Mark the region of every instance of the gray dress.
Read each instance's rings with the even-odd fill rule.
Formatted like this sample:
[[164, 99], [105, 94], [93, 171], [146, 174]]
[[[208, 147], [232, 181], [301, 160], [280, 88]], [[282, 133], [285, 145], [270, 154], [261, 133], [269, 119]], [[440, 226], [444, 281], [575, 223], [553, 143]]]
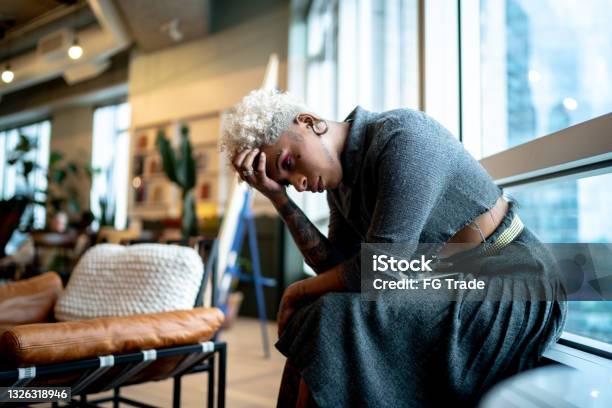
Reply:
[[[557, 340], [563, 327], [566, 311], [563, 289], [553, 260], [527, 228], [513, 241], [523, 249], [519, 254], [506, 248], [492, 258], [483, 259], [480, 270], [484, 277], [495, 265], [542, 278], [539, 290], [545, 292], [547, 301], [532, 300], [530, 288], [517, 283], [511, 276], [497, 275], [488, 283], [495, 298], [476, 301], [470, 299], [470, 292], [458, 292], [451, 301], [437, 299], [439, 291], [425, 290], [387, 293], [374, 302], [363, 301], [360, 292], [361, 278], [359, 250], [362, 242], [444, 243], [469, 222], [493, 206], [501, 193], [484, 170], [443, 127], [423, 113], [405, 109], [377, 114], [357, 107], [346, 120], [352, 122], [348, 140], [341, 158], [344, 173], [341, 185], [327, 194], [330, 207], [329, 239], [346, 256], [341, 268], [349, 292], [327, 294], [296, 312], [276, 346], [301, 373], [318, 407], [423, 407], [450, 404], [474, 405], [487, 389], [501, 379], [535, 365], [548, 345]], [[502, 223], [489, 239], [494, 241], [510, 224], [517, 207], [512, 204]]]

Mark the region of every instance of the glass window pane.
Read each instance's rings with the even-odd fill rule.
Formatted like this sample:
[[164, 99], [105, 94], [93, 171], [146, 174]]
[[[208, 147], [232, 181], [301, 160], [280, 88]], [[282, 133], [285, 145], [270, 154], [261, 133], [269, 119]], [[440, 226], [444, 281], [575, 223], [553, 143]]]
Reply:
[[[505, 191], [518, 202], [520, 215], [524, 222], [544, 243], [612, 243], [612, 193], [609, 188], [612, 184], [612, 172], [588, 177], [575, 177], [509, 188]], [[566, 331], [612, 343], [612, 302], [569, 301], [569, 310]]]
[[3, 131], [0, 134], [0, 199], [6, 199], [5, 190], [6, 178], [7, 162], [6, 164], [7, 154], [6, 146], [7, 142], [7, 132]]
[[307, 64], [306, 81], [308, 85], [306, 89], [306, 102], [319, 114], [327, 118], [336, 118], [336, 83], [337, 69], [336, 65], [337, 57], [337, 5], [335, 1], [314, 1], [307, 18]]
[[[42, 201], [46, 200], [47, 179], [46, 175], [49, 161], [50, 136], [51, 124], [48, 120], [17, 128], [0, 132], [0, 199], [8, 200], [17, 194], [34, 195], [35, 199]], [[8, 161], [19, 141], [20, 134], [26, 137], [36, 146], [25, 155], [23, 159], [35, 162], [36, 166], [30, 173], [27, 181], [23, 178], [21, 165], [9, 165]], [[34, 205], [25, 210], [27, 215], [33, 210], [33, 228], [43, 228], [45, 224], [46, 209], [42, 206]]]
[[592, 0], [585, 2], [570, 0], [480, 0], [480, 120], [482, 124], [480, 154], [486, 156], [612, 111], [612, 93], [604, 91], [612, 88], [612, 24], [612, 8], [609, 0]]
[[90, 207], [97, 219], [101, 219], [101, 200], [106, 201], [107, 205], [106, 217], [111, 217], [114, 213], [114, 228], [125, 229], [127, 222], [128, 167], [129, 135], [128, 131], [130, 120], [130, 106], [126, 103], [122, 104], [109, 106], [99, 108], [94, 111], [93, 131], [92, 166], [95, 171], [92, 181], [92, 188], [90, 194]]

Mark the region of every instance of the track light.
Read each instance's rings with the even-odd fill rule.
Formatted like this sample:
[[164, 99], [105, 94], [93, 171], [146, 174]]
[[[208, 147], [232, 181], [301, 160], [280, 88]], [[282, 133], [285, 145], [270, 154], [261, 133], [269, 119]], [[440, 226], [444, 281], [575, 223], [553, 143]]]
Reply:
[[9, 63], [7, 63], [4, 70], [1, 75], [1, 78], [3, 82], [8, 84], [12, 82], [14, 78], [14, 73], [11, 69]]
[[83, 55], [83, 51], [82, 47], [78, 44], [78, 39], [79, 38], [75, 37], [72, 45], [68, 50], [68, 55], [71, 59], [76, 60], [77, 60]]

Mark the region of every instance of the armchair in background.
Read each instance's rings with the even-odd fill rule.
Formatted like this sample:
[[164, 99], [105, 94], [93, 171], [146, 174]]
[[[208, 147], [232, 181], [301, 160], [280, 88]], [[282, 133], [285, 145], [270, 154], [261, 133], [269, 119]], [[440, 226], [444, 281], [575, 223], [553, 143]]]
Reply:
[[[94, 247], [83, 257], [66, 289], [62, 289], [61, 279], [53, 272], [0, 287], [0, 386], [38, 386], [47, 385], [72, 387], [73, 398], [77, 395], [90, 406], [108, 401], [138, 406], [146, 406], [120, 395], [121, 386], [174, 378], [173, 406], [180, 406], [181, 377], [186, 374], [208, 371], [208, 407], [215, 406], [215, 377], [218, 376], [216, 391], [217, 406], [224, 407], [225, 392], [226, 344], [214, 339], [224, 319], [223, 313], [215, 307], [192, 307], [202, 302], [200, 293], [205, 289], [209, 276], [202, 266], [201, 275], [196, 275], [202, 282], [196, 289], [185, 287], [188, 280], [168, 282], [168, 291], [156, 295], [155, 290], [163, 280], [165, 273], [151, 272], [150, 254], [161, 254], [163, 265], [172, 265], [169, 256], [175, 253], [184, 258], [186, 253], [178, 250], [176, 246], [154, 244], [125, 247], [105, 244]], [[149, 297], [171, 303], [167, 293], [190, 292], [195, 295], [191, 305], [180, 310], [167, 310], [169, 304], [161, 304], [157, 310], [144, 313], [135, 313]], [[87, 400], [87, 395], [113, 389], [113, 396], [96, 400]], [[108, 297], [111, 292], [119, 297], [129, 295], [122, 303]], [[130, 255], [132, 264], [122, 262], [123, 253]], [[110, 262], [99, 271], [95, 271], [95, 265], [105, 264], [102, 260]], [[141, 278], [136, 290], [128, 284]], [[141, 270], [148, 271], [152, 274], [143, 278]], [[103, 315], [117, 311], [116, 316]], [[99, 303], [100, 299], [106, 299], [106, 304]], [[193, 253], [186, 258], [195, 259]]]

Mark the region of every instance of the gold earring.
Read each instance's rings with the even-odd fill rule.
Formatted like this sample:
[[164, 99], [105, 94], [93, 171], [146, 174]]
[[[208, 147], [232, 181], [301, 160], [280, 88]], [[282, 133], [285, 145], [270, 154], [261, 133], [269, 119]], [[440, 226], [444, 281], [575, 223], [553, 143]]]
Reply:
[[324, 134], [328, 131], [328, 125], [326, 121], [325, 120], [321, 120], [316, 124], [323, 122], [325, 125], [325, 129], [322, 131], [318, 132], [315, 127], [316, 126], [312, 126], [313, 131], [316, 135], [320, 136]]

